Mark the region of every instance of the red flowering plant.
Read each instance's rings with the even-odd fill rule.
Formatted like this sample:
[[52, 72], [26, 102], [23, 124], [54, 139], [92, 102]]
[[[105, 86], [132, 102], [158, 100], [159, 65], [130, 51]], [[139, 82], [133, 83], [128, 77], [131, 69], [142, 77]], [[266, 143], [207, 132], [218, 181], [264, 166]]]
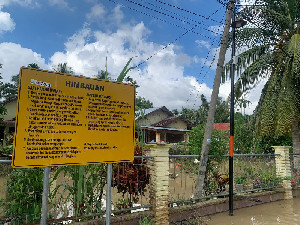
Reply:
[[297, 182], [298, 174], [296, 172], [294, 175], [294, 179], [291, 180], [292, 185], [293, 184], [296, 184]]
[[[129, 206], [132, 206], [133, 202], [137, 202], [139, 200], [139, 196], [143, 195], [144, 197], [146, 190], [146, 188], [149, 183], [150, 177], [149, 169], [146, 165], [146, 158], [133, 159], [135, 160], [131, 163], [120, 163], [115, 166], [113, 170], [112, 187], [117, 187], [118, 193], [122, 193], [124, 198], [124, 196], [127, 192], [130, 196], [129, 201]], [[134, 155], [137, 156], [143, 156], [143, 149], [139, 146], [135, 146]]]

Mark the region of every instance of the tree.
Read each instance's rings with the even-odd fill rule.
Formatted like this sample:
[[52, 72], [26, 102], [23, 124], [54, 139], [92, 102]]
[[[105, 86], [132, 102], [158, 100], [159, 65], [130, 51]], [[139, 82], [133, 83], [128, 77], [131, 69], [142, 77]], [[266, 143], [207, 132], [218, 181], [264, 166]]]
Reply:
[[146, 109], [153, 108], [153, 104], [150, 100], [146, 100], [144, 97], [138, 96], [136, 98], [136, 111], [142, 109]]
[[[210, 102], [208, 102], [206, 98], [203, 94], [199, 97], [201, 97], [202, 104], [201, 105], [197, 110], [185, 108], [182, 109], [181, 114], [186, 118], [190, 120], [193, 124], [198, 125], [205, 125], [208, 115], [208, 113]], [[218, 123], [225, 123], [229, 122], [229, 111], [228, 104], [225, 100], [224, 102], [221, 97], [217, 97], [217, 102], [215, 116], [215, 122]]]
[[[0, 108], [0, 123], [3, 119], [3, 117], [7, 112], [4, 106], [3, 107], [3, 103], [1, 101]], [[1, 82], [0, 80], [0, 87], [2, 91], [3, 83], [2, 80]], [[0, 93], [0, 98], [2, 98], [2, 92], [1, 90]], [[0, 69], [2, 68], [2, 64], [0, 64]], [[1, 75], [0, 78], [1, 79], [2, 79]]]
[[13, 76], [12, 75], [11, 82], [7, 83], [3, 83], [1, 86], [0, 90], [1, 94], [1, 97], [5, 99], [5, 101], [16, 98], [18, 94], [18, 86], [19, 76], [18, 74]]
[[[261, 137], [268, 135], [279, 137], [288, 134], [292, 133], [293, 147], [294, 153], [300, 153], [299, 129], [300, 107], [300, 9], [300, 0], [280, 0], [276, 1], [270, 0], [259, 0], [255, 6], [242, 9], [239, 13], [251, 23], [251, 26], [239, 30], [236, 35], [236, 43], [238, 48], [246, 50], [239, 55], [239, 64], [237, 64], [237, 70], [239, 78], [236, 84], [235, 93], [238, 98], [246, 91], [254, 87], [261, 78], [267, 77], [268, 81], [265, 86], [256, 113], [256, 126], [258, 133]], [[300, 172], [300, 157], [295, 157], [295, 166], [298, 173]]]
[[41, 68], [37, 65], [39, 64], [33, 63], [29, 64], [28, 63], [28, 67], [39, 69]]
[[68, 63], [59, 63], [58, 65], [54, 66], [53, 65], [53, 69], [56, 73], [57, 72], [63, 73], [74, 74], [74, 72], [71, 66], [70, 68], [67, 64]]
[[[11, 82], [5, 83], [4, 84], [2, 83], [0, 88], [1, 96], [1, 97], [5, 99], [5, 101], [16, 98], [18, 94], [19, 75], [20, 74], [18, 74], [11, 76]], [[28, 67], [39, 69], [41, 68], [35, 63], [30, 63], [32, 64], [28, 64]]]
[[96, 76], [96, 78], [101, 79], [111, 80], [111, 76], [110, 75], [107, 71], [101, 70], [100, 70]]

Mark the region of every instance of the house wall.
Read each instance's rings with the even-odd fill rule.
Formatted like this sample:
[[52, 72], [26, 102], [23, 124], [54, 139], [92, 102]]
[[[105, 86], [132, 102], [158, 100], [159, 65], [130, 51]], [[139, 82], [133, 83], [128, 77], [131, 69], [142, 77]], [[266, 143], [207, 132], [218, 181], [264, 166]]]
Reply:
[[166, 127], [170, 128], [183, 129], [187, 130], [187, 126], [186, 122], [183, 121], [179, 119], [176, 119], [176, 120], [166, 126]]
[[16, 110], [17, 104], [17, 100], [14, 101], [6, 104], [3, 106], [6, 108], [7, 112], [7, 114], [3, 116], [3, 120], [11, 120], [16, 117]]
[[155, 112], [154, 112], [148, 115], [147, 115], [145, 119], [138, 120], [136, 123], [141, 126], [150, 126], [155, 123], [159, 122], [167, 118], [168, 118], [168, 114], [160, 110]]

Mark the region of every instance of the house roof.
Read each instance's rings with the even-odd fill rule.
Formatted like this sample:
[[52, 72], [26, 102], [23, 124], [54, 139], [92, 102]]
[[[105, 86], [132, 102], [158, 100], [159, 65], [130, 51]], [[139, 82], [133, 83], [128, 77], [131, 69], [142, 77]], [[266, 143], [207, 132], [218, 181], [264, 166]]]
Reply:
[[15, 124], [15, 120], [3, 120], [2, 122], [4, 123], [2, 124], [13, 125]]
[[177, 115], [170, 117], [158, 122], [154, 124], [152, 124], [152, 126], [157, 127], [164, 127], [178, 119], [179, 119], [187, 123], [188, 125], [193, 126], [193, 124], [187, 119], [182, 115]]
[[158, 130], [162, 131], [161, 130], [173, 131], [176, 132], [185, 133], [190, 131], [188, 130], [182, 129], [172, 128], [162, 127], [146, 126], [140, 126], [141, 129], [154, 130], [154, 131]]
[[3, 103], [1, 104], [5, 105], [9, 103], [17, 100], [18, 98], [19, 97], [16, 97], [3, 101]]
[[230, 123], [214, 123], [213, 127], [214, 129], [218, 129], [221, 130], [226, 131], [230, 130]]
[[138, 120], [142, 119], [143, 116], [147, 116], [152, 114], [160, 110], [168, 114], [169, 118], [170, 117], [175, 115], [168, 109], [164, 106], [160, 107], [146, 109], [142, 109], [141, 111], [141, 114], [140, 114], [134, 119]]

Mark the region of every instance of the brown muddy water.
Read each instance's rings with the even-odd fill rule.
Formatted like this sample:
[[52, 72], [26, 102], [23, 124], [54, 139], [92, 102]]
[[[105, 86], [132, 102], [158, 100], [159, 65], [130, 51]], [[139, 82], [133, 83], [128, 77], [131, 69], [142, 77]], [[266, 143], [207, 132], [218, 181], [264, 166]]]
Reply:
[[285, 200], [269, 203], [264, 204], [242, 209], [234, 210], [234, 216], [229, 216], [227, 212], [217, 214], [204, 218], [203, 219], [203, 224], [212, 225], [300, 225], [300, 197], [289, 200]]

